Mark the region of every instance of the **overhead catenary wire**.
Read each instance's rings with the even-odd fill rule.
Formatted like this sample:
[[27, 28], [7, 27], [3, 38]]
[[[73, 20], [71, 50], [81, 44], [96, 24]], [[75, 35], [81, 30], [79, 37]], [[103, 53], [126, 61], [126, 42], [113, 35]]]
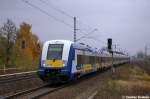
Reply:
[[88, 37], [86, 38], [91, 39], [97, 41], [99, 43], [103, 43], [101, 44], [107, 45], [107, 43], [95, 37]]
[[[34, 8], [42, 13], [55, 20], [56, 21], [57, 21], [64, 24], [70, 28], [73, 28], [73, 26], [67, 23], [63, 20], [57, 18], [49, 13], [38, 6], [37, 6], [34, 4], [33, 4], [27, 0], [22, 0], [23, 2]], [[50, 7], [55, 10], [64, 15], [70, 18], [74, 18], [74, 17], [62, 10], [60, 10], [60, 9], [53, 6], [48, 6]], [[85, 38], [87, 37], [86, 36], [90, 34], [90, 36], [92, 32], [93, 34], [93, 31], [88, 33], [84, 33], [89, 31], [86, 31], [88, 30], [78, 28], [77, 30], [83, 31], [81, 32], [85, 34], [78, 39], [79, 40], [83, 38]], [[40, 1], [46, 5], [47, 5], [47, 7], [50, 3], [47, 4], [44, 0], [38, 0]], [[93, 30], [91, 29], [93, 28], [88, 25], [86, 25], [89, 30]], [[85, 27], [85, 24], [83, 22], [77, 21], [79, 24], [83, 24]], [[86, 38], [88, 39], [92, 39], [92, 38], [88, 37]], [[94, 39], [92, 40], [97, 40], [95, 39], [93, 38]], [[97, 31], [99, 31], [98, 28]]]
[[68, 17], [73, 19], [74, 17], [66, 12], [58, 8], [57, 8], [53, 5], [51, 5], [53, 4], [49, 2], [48, 4], [47, 2], [43, 0], [38, 0], [41, 2], [54, 10]]
[[47, 12], [39, 7], [33, 4], [26, 0], [22, 0], [23, 2], [36, 9], [42, 13], [55, 20], [56, 21], [57, 21], [64, 24], [69, 27], [72, 28], [73, 28], [73, 26], [60, 19], [57, 18]]
[[[68, 17], [73, 19], [75, 17], [71, 15], [65, 11], [62, 10], [57, 7], [55, 7], [52, 3], [48, 2], [47, 2], [44, 0], [38, 0], [41, 2], [54, 10]], [[92, 27], [86, 24], [85, 24], [82, 22], [78, 20], [77, 19], [77, 23], [82, 24], [87, 27], [93, 29]]]
[[[48, 16], [56, 21], [60, 22], [71, 28], [73, 28], [73, 26], [67, 23], [63, 20], [57, 18], [46, 11], [39, 7], [31, 3], [27, 0], [22, 0], [23, 2], [36, 9], [37, 10], [38, 10], [44, 14]], [[50, 7], [54, 9], [60, 13], [65, 15], [71, 18], [75, 18], [74, 17], [63, 11], [57, 8], [55, 8], [51, 6], [48, 7]], [[48, 4], [44, 1], [42, 0], [40, 0], [41, 2], [48, 6]], [[76, 30], [85, 31], [82, 29], [78, 29]], [[83, 32], [82, 31], [82, 33], [83, 33]], [[84, 34], [85, 34], [85, 33], [84, 32]]]
[[95, 29], [90, 32], [84, 35], [77, 39], [77, 41], [78, 41], [89, 36], [89, 34], [90, 36], [92, 32], [93, 33], [99, 29]]
[[[95, 35], [95, 33], [99, 33], [100, 32], [99, 29], [95, 28], [95, 29], [90, 32], [89, 32], [82, 36], [78, 39], [76, 40], [79, 41], [82, 39], [90, 39], [95, 41], [99, 43], [104, 43], [102, 44], [106, 45], [108, 44], [104, 41], [97, 38], [98, 36], [93, 35], [95, 36], [90, 36], [94, 33]], [[80, 31], [83, 33], [85, 31]], [[92, 34], [91, 35], [91, 33], [92, 33]], [[107, 39], [106, 38], [106, 40], [107, 40]]]
[[86, 24], [81, 21], [77, 20], [77, 23], [82, 25], [85, 26], [87, 27], [85, 28], [83, 28], [81, 29], [87, 31], [85, 32], [90, 32], [88, 31], [94, 29], [90, 26]]
[[[48, 2], [44, 1], [46, 0], [39, 0], [39, 1], [47, 6], [60, 13], [68, 17], [69, 18], [74, 19], [74, 16], [70, 15], [70, 14], [62, 10], [57, 7], [55, 7], [52, 3]], [[86, 34], [85, 35], [87, 34], [83, 32], [83, 31], [87, 32], [90, 32], [88, 31], [94, 29], [88, 25], [87, 25], [82, 22], [78, 20], [77, 19], [77, 23], [81, 24], [87, 27], [89, 30], [86, 30], [85, 28], [83, 29], [79, 28], [75, 30], [77, 30], [82, 31], [82, 33]]]

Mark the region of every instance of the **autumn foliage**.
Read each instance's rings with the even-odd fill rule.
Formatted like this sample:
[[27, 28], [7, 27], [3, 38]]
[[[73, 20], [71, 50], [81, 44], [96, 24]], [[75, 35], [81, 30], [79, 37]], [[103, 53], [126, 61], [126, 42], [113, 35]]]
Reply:
[[20, 29], [16, 36], [16, 41], [15, 45], [16, 51], [15, 50], [16, 54], [16, 64], [19, 66], [23, 65], [32, 66], [37, 64], [38, 59], [40, 52], [39, 40], [38, 36], [37, 36], [31, 32], [31, 25], [28, 24], [24, 22], [20, 25]]
[[[4, 57], [0, 57], [1, 58], [0, 65], [0, 66], [5, 65], [7, 66], [5, 67], [15, 67], [23, 69], [27, 69], [28, 70], [32, 68], [32, 69], [37, 67], [39, 56], [41, 50], [40, 46], [40, 42], [38, 36], [32, 33], [31, 30], [32, 26], [29, 24], [25, 22], [23, 22], [22, 24], [21, 22], [19, 29], [13, 34], [15, 37], [14, 41], [10, 41], [11, 46], [12, 45], [10, 49], [9, 49], [11, 53], [12, 54], [4, 54], [2, 53], [6, 53], [7, 49], [6, 51], [4, 50], [6, 45], [3, 43], [1, 42], [7, 42], [10, 40], [7, 40], [5, 36], [0, 35], [0, 46], [1, 44], [0, 51], [0, 56], [4, 55], [2, 56]], [[9, 61], [8, 62], [2, 61], [2, 59], [4, 60], [9, 59]], [[5, 56], [6, 58], [6, 59], [4, 58]]]

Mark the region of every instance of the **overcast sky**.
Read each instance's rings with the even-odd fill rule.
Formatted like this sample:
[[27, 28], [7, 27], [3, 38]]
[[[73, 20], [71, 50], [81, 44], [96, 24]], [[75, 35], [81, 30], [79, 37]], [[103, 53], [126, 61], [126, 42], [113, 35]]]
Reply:
[[[139, 51], [144, 51], [145, 44], [150, 44], [150, 0], [40, 0], [25, 0], [29, 3], [39, 7], [41, 9], [48, 13], [48, 15], [45, 14], [21, 0], [0, 0], [0, 25], [1, 27], [5, 21], [9, 18], [18, 26], [24, 21], [32, 25], [32, 32], [38, 35], [41, 41], [45, 41], [55, 39], [62, 39], [73, 40], [73, 20], [71, 16], [77, 16], [77, 39], [83, 36], [87, 33], [92, 33], [88, 37], [84, 38], [79, 41], [90, 45], [94, 47], [100, 48], [106, 46], [106, 42], [107, 38], [112, 38], [114, 44], [117, 44], [117, 49], [121, 48], [123, 50], [128, 52], [132, 55]], [[95, 32], [94, 29], [99, 29]], [[65, 14], [70, 14], [68, 15]]]

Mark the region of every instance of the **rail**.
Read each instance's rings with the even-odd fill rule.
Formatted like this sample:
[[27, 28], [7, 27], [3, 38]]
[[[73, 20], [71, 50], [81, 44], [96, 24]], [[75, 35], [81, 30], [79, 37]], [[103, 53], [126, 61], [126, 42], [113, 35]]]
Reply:
[[9, 95], [4, 96], [0, 97], [2, 99], [8, 99], [17, 97], [21, 95], [22, 95], [33, 92], [34, 91], [36, 91], [49, 85], [44, 85], [34, 88], [22, 91]]
[[7, 95], [0, 97], [2, 99], [8, 99], [19, 98], [17, 97], [22, 98], [36, 99], [42, 97], [46, 95], [57, 91], [67, 86], [67, 83], [66, 85], [62, 85], [54, 88], [55, 87], [49, 87], [49, 84], [47, 84], [34, 88], [30, 89], [18, 92], [13, 94]]
[[29, 79], [31, 78], [36, 77], [36, 71], [28, 71], [30, 72], [26, 72], [16, 73], [12, 74], [0, 75], [0, 84], [8, 83], [20, 80]]

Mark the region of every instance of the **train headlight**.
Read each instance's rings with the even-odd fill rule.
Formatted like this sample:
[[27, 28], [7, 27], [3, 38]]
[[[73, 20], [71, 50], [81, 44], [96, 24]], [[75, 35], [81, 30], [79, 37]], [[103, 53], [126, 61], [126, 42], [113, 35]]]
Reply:
[[43, 62], [43, 66], [46, 66], [45, 62], [44, 64]]
[[45, 61], [46, 60], [43, 60], [41, 65], [45, 67], [46, 66]]
[[67, 61], [65, 60], [63, 60], [63, 66], [66, 66], [67, 65]]

